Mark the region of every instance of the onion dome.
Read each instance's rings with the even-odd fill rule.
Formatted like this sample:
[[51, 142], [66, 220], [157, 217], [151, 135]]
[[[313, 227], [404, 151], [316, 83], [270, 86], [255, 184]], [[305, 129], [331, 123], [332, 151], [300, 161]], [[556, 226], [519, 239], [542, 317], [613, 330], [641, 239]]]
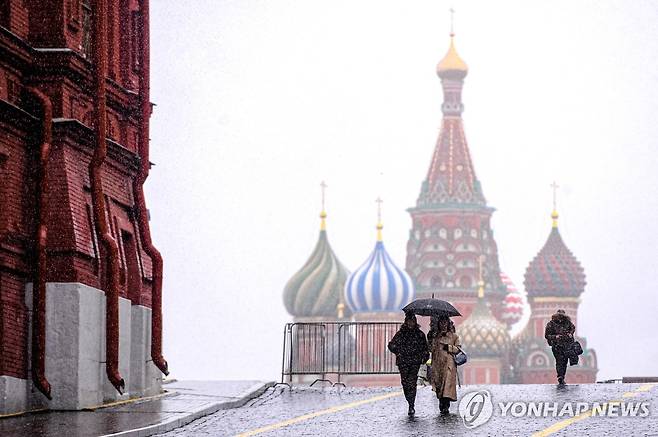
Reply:
[[506, 325], [496, 319], [493, 315], [484, 298], [484, 283], [479, 281], [478, 299], [472, 312], [466, 320], [461, 324], [457, 328], [462, 344], [467, 354], [474, 358], [498, 358], [505, 355], [509, 349], [510, 345], [510, 337]]
[[384, 312], [396, 312], [411, 302], [415, 293], [413, 283], [409, 275], [395, 264], [386, 250], [382, 240], [382, 227], [381, 220], [377, 226], [378, 237], [374, 250], [363, 264], [349, 276], [345, 288], [345, 299], [349, 308], [355, 313]]
[[506, 288], [506, 295], [503, 302], [503, 309], [501, 317], [503, 322], [509, 327], [520, 321], [523, 316], [524, 309], [526, 305], [526, 299], [524, 293], [517, 289], [510, 278], [505, 273], [501, 272], [500, 277], [502, 282]]
[[450, 46], [446, 54], [437, 65], [437, 74], [442, 79], [448, 78], [449, 79], [462, 79], [467, 75], [468, 71], [467, 65], [458, 54], [454, 45], [454, 33], [450, 33]]
[[526, 269], [524, 284], [529, 296], [558, 296], [575, 297], [582, 293], [586, 284], [584, 271], [580, 263], [565, 244], [559, 232], [557, 223], [558, 215], [555, 209], [551, 216], [553, 220], [553, 226], [545, 244]]
[[323, 210], [321, 214], [321, 228], [316, 246], [309, 258], [300, 270], [291, 277], [284, 289], [283, 300], [287, 310], [293, 317], [307, 317], [336, 319], [349, 316], [343, 301], [343, 290], [345, 282], [349, 273], [335, 255], [328, 241], [325, 222], [326, 214]]

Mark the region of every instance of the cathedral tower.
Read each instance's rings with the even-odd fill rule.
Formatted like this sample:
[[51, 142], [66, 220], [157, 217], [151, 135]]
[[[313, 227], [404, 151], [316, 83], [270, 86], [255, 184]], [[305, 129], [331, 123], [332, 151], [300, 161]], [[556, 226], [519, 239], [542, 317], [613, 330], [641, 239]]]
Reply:
[[584, 270], [580, 263], [563, 241], [558, 228], [558, 215], [554, 202], [554, 208], [551, 215], [552, 225], [547, 241], [526, 269], [524, 284], [526, 288], [531, 309], [530, 319], [523, 332], [515, 339], [514, 368], [516, 383], [555, 383], [556, 377], [554, 360], [551, 350], [544, 337], [545, 326], [558, 309], [563, 309], [576, 326], [576, 338], [581, 344], [584, 350], [578, 366], [569, 368], [566, 379], [568, 383], [592, 383], [596, 381], [597, 359], [595, 351], [587, 347], [586, 339], [579, 335], [577, 317], [580, 295], [584, 292], [586, 283]]
[[486, 298], [490, 303], [493, 314], [500, 319], [502, 302], [507, 288], [501, 281], [496, 242], [489, 222], [494, 209], [488, 206], [474, 168], [465, 135], [462, 118], [462, 87], [469, 68], [456, 51], [454, 33], [450, 33], [450, 48], [436, 67], [443, 89], [442, 119], [440, 131], [429, 168], [415, 206], [408, 210], [413, 221], [407, 245], [406, 269], [414, 280], [418, 297], [429, 297], [433, 294], [454, 304], [466, 319], [477, 301], [475, 289], [478, 273], [478, 259], [483, 258], [483, 276]]

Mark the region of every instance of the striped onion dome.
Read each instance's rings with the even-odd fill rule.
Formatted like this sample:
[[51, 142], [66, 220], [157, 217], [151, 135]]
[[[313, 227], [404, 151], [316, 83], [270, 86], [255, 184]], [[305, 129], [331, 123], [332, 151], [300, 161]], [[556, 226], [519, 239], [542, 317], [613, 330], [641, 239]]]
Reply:
[[309, 317], [334, 319], [346, 317], [350, 315], [348, 311], [343, 311], [345, 306], [342, 301], [342, 294], [345, 282], [349, 273], [335, 255], [328, 241], [325, 223], [326, 212], [321, 214], [322, 224], [318, 240], [312, 254], [303, 266], [287, 283], [284, 289], [283, 298], [286, 309], [293, 317]]
[[381, 237], [381, 224], [378, 224], [378, 240], [373, 251], [364, 263], [354, 272], [349, 276], [345, 289], [345, 299], [348, 306], [354, 313], [383, 312], [397, 312], [413, 300], [415, 293], [413, 283], [409, 275], [395, 264], [386, 250]]
[[524, 309], [526, 305], [526, 299], [524, 293], [516, 288], [516, 287], [512, 281], [505, 273], [501, 272], [500, 277], [502, 282], [506, 287], [506, 296], [503, 302], [503, 309], [501, 317], [503, 322], [507, 324], [508, 327], [510, 327], [519, 321], [523, 316]]
[[472, 312], [466, 320], [457, 327], [457, 332], [461, 339], [463, 347], [467, 354], [474, 358], [492, 358], [501, 357], [505, 355], [509, 349], [511, 340], [506, 325], [496, 319], [493, 315], [484, 298], [484, 291], [482, 281], [478, 293], [478, 299]]
[[586, 278], [581, 264], [565, 244], [558, 230], [557, 222], [558, 214], [554, 210], [552, 214], [553, 226], [545, 244], [526, 269], [524, 284], [529, 296], [565, 296], [570, 297], [579, 296], [584, 290], [586, 283]]

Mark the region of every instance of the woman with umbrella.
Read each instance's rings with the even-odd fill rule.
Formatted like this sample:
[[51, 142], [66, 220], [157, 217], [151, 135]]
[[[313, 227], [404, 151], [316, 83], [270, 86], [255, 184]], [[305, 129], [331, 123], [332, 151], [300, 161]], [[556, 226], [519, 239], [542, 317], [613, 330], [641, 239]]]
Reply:
[[433, 388], [439, 401], [439, 408], [442, 415], [449, 414], [450, 402], [457, 400], [456, 386], [457, 370], [454, 355], [459, 352], [461, 346], [458, 335], [455, 333], [454, 326], [446, 315], [438, 318], [437, 332], [433, 336], [431, 344], [432, 360], [432, 376], [431, 380]]
[[460, 351], [460, 342], [455, 330], [454, 325], [448, 317], [462, 315], [451, 304], [445, 301], [434, 298], [430, 299], [418, 299], [402, 309], [407, 312], [412, 312], [419, 315], [431, 316], [436, 322], [428, 334], [429, 346], [432, 354], [431, 383], [438, 399], [440, 412], [444, 415], [449, 414], [450, 402], [457, 400], [456, 386], [457, 374], [457, 366], [453, 356]]

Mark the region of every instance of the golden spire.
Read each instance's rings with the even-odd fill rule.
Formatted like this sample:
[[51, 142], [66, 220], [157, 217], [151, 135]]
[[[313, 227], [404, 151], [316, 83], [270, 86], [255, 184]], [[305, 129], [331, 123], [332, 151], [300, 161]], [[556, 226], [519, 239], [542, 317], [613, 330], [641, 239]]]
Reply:
[[478, 292], [478, 298], [481, 298], [480, 299], [484, 297], [484, 287], [483, 274], [482, 276], [483, 270], [483, 265], [484, 255], [480, 255], [479, 260], [479, 271]]
[[437, 66], [437, 73], [440, 74], [449, 71], [457, 71], [466, 73], [468, 70], [467, 64], [461, 59], [456, 50], [454, 44], [454, 9], [450, 8], [451, 18], [450, 46], [446, 54]]
[[558, 227], [558, 223], [557, 221], [559, 216], [557, 211], [556, 202], [556, 197], [557, 189], [560, 187], [556, 184], [555, 180], [551, 185], [551, 186], [553, 190], [553, 210], [551, 215], [552, 221], [552, 225], [553, 229]]
[[325, 190], [327, 187], [326, 183], [323, 180], [320, 185], [321, 186], [322, 200], [322, 207], [320, 215], [321, 221], [321, 231], [327, 230], [326, 229], [326, 220], [327, 214], [325, 210]]
[[382, 232], [383, 226], [381, 219], [381, 205], [384, 201], [379, 197], [375, 200], [378, 205], [378, 222], [376, 227], [377, 231], [377, 241], [381, 241], [383, 240], [382, 236]]
[[337, 318], [339, 319], [343, 319], [344, 317], [345, 304], [341, 301], [339, 301], [339, 303], [337, 305]]

